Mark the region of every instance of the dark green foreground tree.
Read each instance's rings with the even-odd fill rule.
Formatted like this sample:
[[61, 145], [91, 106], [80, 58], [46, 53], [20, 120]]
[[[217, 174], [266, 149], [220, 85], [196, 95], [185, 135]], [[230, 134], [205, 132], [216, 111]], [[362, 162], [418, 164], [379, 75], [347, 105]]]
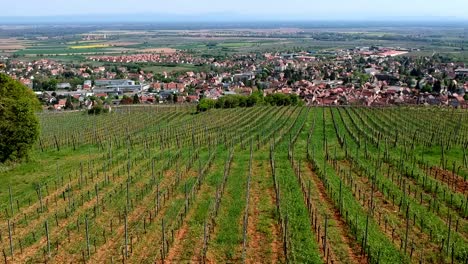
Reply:
[[39, 136], [39, 121], [35, 113], [40, 107], [39, 101], [31, 90], [17, 81], [4, 74], [0, 74], [0, 162], [11, 160], [15, 161], [27, 157], [29, 152]]

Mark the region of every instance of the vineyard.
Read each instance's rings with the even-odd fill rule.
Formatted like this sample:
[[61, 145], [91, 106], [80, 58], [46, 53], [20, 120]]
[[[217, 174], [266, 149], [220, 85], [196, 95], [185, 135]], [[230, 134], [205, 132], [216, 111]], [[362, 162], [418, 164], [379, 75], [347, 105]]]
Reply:
[[152, 107], [120, 107], [111, 113], [94, 116], [78, 112], [40, 114], [42, 133], [29, 162], [0, 171], [0, 220], [1, 262], [12, 263], [468, 263], [468, 112], [464, 110], [418, 107], [365, 108], [357, 107], [260, 107], [225, 109], [215, 109], [202, 113], [195, 113], [195, 108], [182, 106]]

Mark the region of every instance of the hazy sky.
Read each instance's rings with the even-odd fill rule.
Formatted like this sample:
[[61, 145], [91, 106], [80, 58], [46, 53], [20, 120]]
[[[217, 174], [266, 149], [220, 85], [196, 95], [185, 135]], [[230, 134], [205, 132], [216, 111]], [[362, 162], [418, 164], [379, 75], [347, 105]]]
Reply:
[[9, 10], [5, 12], [1, 12], [0, 16], [42, 16], [92, 14], [152, 13], [159, 14], [188, 14], [193, 15], [211, 13], [209, 14], [223, 13], [240, 14], [248, 16], [257, 16], [263, 19], [267, 17], [289, 19], [347, 19], [345, 18], [356, 19], [396, 17], [410, 18], [414, 17], [430, 19], [434, 17], [448, 17], [468, 19], [468, 0], [389, 0], [385, 1], [373, 0], [15, 0], [1, 0], [2, 10]]

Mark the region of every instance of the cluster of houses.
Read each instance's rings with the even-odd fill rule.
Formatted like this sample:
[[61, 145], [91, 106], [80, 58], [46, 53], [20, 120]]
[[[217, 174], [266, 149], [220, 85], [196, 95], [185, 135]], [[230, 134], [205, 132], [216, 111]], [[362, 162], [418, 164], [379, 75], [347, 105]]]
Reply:
[[[53, 101], [61, 110], [65, 103], [63, 98], [70, 96], [85, 104], [88, 98], [92, 96], [106, 99], [110, 104], [120, 104], [124, 95], [130, 97], [139, 96], [139, 102], [148, 104], [197, 102], [202, 98], [216, 99], [229, 94], [249, 95], [259, 88], [265, 95], [275, 93], [296, 94], [309, 105], [355, 105], [378, 106], [398, 104], [414, 104], [443, 105], [468, 108], [468, 69], [464, 63], [447, 63], [432, 57], [413, 58], [407, 55], [411, 50], [388, 47], [357, 47], [352, 49], [315, 52], [307, 51], [294, 53], [234, 54], [223, 59], [199, 57], [179, 51], [169, 54], [139, 54], [116, 56], [96, 56], [87, 58], [92, 61], [106, 62], [105, 66], [93, 67], [86, 63], [76, 66], [47, 59], [32, 61], [23, 61], [10, 58], [1, 70], [34, 90], [34, 79], [39, 76], [66, 80], [70, 75], [83, 81], [78, 84], [65, 81], [57, 83], [56, 91], [36, 91], [39, 95], [45, 97], [48, 102]], [[206, 71], [190, 72], [130, 72], [125, 63], [147, 62], [189, 64], [197, 63], [208, 66]], [[156, 74], [162, 78], [156, 78]]]

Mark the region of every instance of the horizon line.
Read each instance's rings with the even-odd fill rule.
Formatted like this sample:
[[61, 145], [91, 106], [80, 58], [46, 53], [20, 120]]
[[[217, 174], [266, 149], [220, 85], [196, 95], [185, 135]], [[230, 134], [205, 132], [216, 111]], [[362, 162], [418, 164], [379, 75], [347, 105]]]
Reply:
[[[327, 17], [309, 17], [308, 14], [290, 14], [286, 15], [282, 14], [246, 14], [231, 12], [209, 12], [195, 15], [179, 13], [147, 13], [137, 12], [135, 13], [112, 13], [76, 14], [44, 15], [22, 15], [4, 16], [0, 15], [0, 22], [9, 22], [8, 20], [14, 20], [10, 22], [16, 22], [20, 19], [26, 19], [30, 22], [39, 21], [59, 21], [63, 19], [78, 21], [102, 21], [113, 20], [110, 22], [119, 22], [117, 20], [124, 22], [130, 22], [134, 21], [143, 22], [219, 22], [312, 22], [410, 22], [468, 22], [468, 17], [450, 16], [388, 16], [384, 17], [380, 16], [371, 16], [363, 17], [358, 14], [352, 15], [348, 15], [345, 19], [343, 16]], [[127, 17], [122, 18], [121, 16], [139, 16], [137, 17]]]

